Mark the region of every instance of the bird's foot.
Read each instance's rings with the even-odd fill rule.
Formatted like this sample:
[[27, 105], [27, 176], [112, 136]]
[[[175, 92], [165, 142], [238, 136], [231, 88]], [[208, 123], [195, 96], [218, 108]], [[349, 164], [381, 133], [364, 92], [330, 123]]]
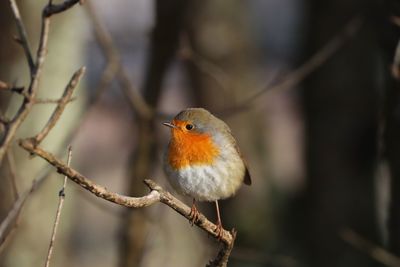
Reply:
[[217, 238], [219, 242], [222, 238], [223, 232], [223, 228], [222, 224], [220, 220], [218, 220], [217, 223], [216, 227], [214, 231], [217, 236], [216, 238]]
[[189, 217], [190, 217], [189, 221], [192, 226], [198, 221], [200, 213], [199, 212], [197, 208], [193, 202], [193, 204], [191, 208], [191, 212], [190, 210]]

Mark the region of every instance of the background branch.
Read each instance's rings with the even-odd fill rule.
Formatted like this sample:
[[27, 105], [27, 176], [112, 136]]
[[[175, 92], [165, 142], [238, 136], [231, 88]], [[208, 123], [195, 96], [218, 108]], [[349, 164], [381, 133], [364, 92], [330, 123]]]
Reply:
[[27, 33], [25, 28], [20, 14], [19, 9], [15, 1], [16, 0], [9, 0], [10, 4], [12, 10], [19, 34], [18, 41], [22, 46], [23, 47], [30, 71], [31, 74], [33, 74], [35, 67], [35, 66], [29, 42], [27, 37]]
[[50, 174], [51, 168], [47, 167], [32, 183], [31, 187], [19, 196], [19, 197], [15, 202], [12, 207], [5, 219], [1, 222], [0, 227], [0, 248], [2, 248], [4, 243], [9, 235], [17, 220], [19, 214], [29, 196], [34, 192], [42, 185], [44, 181]]
[[99, 86], [101, 87], [100, 94], [104, 89], [104, 87], [108, 85], [113, 79], [116, 76], [123, 92], [130, 106], [141, 118], [150, 119], [153, 115], [153, 110], [146, 102], [140, 94], [138, 89], [134, 87], [129, 79], [129, 77], [122, 64], [120, 58], [118, 51], [115, 47], [113, 40], [109, 33], [99, 20], [94, 7], [89, 0], [88, 0], [86, 5], [88, 13], [92, 21], [96, 39], [102, 51], [108, 62], [105, 71], [104, 70]]
[[14, 156], [12, 150], [9, 150], [7, 153], [7, 160], [9, 168], [9, 174], [11, 182], [12, 188], [12, 189], [15, 199], [18, 199], [19, 196], [17, 184], [16, 179], [17, 181], [17, 172], [15, 164]]
[[355, 232], [351, 229], [345, 227], [340, 233], [341, 238], [348, 243], [357, 249], [366, 253], [372, 258], [386, 266], [393, 267], [400, 267], [400, 258], [381, 247], [374, 244], [370, 241], [361, 236]]
[[288, 89], [298, 85], [305, 80], [308, 76], [319, 68], [325, 63], [351, 38], [356, 34], [363, 24], [364, 22], [363, 18], [359, 16], [356, 16], [348, 22], [340, 32], [336, 35], [325, 45], [298, 68], [284, 77], [274, 85], [268, 84], [264, 86], [257, 92], [240, 103], [231, 107], [218, 112], [215, 112], [223, 116], [230, 115], [247, 107], [251, 106], [250, 104], [266, 92], [287, 90]]

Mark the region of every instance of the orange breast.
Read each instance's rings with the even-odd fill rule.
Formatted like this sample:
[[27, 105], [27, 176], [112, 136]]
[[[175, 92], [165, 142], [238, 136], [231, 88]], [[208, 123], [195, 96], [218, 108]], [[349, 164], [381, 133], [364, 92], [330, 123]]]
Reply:
[[188, 166], [195, 165], [203, 165], [212, 164], [219, 153], [219, 149], [213, 144], [211, 137], [207, 134], [202, 134], [190, 132], [185, 132], [179, 129], [172, 129], [172, 138], [169, 146], [168, 159], [169, 163], [173, 169], [177, 170]]

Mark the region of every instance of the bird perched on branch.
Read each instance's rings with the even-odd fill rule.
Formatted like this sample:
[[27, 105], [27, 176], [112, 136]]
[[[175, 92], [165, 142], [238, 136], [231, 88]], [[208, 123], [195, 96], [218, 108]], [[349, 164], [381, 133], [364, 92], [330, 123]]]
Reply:
[[195, 205], [196, 200], [215, 202], [217, 214], [217, 227], [215, 231], [219, 237], [222, 229], [222, 224], [219, 211], [218, 200], [227, 198], [233, 196], [243, 183], [250, 185], [251, 179], [238, 147], [229, 127], [225, 122], [219, 119], [203, 108], [189, 108], [182, 111], [170, 122], [162, 123], [171, 128], [171, 138], [164, 159], [164, 170], [172, 186], [180, 193], [189, 196], [193, 198], [193, 203], [190, 214], [192, 224], [197, 221], [199, 213]]

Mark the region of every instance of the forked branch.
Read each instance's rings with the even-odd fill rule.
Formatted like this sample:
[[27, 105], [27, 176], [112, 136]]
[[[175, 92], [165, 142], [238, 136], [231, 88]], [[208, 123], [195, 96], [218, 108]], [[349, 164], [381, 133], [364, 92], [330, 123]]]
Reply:
[[18, 7], [15, 0], [9, 0], [10, 4], [17, 26], [19, 35], [18, 38], [19, 42], [24, 49], [30, 70], [31, 77], [24, 100], [16, 113], [10, 121], [5, 126], [5, 130], [0, 140], [0, 165], [8, 148], [13, 140], [18, 129], [30, 112], [35, 102], [35, 100], [39, 86], [39, 81], [42, 73], [44, 62], [46, 58], [48, 39], [50, 27], [50, 16], [59, 13], [68, 9], [80, 1], [76, 0], [67, 0], [60, 4], [54, 5], [50, 3], [43, 9], [41, 30], [39, 40], [38, 48], [36, 54], [36, 60], [34, 60], [30, 48], [25, 27], [22, 21]]

